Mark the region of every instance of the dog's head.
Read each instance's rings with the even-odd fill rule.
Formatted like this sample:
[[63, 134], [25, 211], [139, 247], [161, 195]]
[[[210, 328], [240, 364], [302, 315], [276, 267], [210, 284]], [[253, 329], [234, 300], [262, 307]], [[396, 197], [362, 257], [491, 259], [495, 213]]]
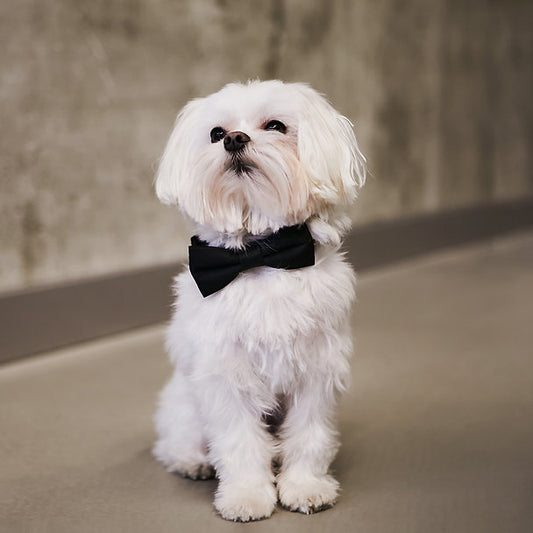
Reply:
[[363, 184], [365, 177], [364, 158], [358, 148], [350, 121], [335, 111], [325, 99], [307, 85], [277, 81], [253, 81], [246, 84], [229, 84], [219, 91], [205, 98], [196, 99], [187, 104], [179, 114], [161, 161], [156, 180], [156, 194], [166, 204], [177, 204], [184, 213], [198, 223], [225, 234], [244, 232], [254, 235], [276, 230], [283, 226], [302, 223], [315, 215], [324, 216], [333, 209], [351, 202], [355, 199], [357, 188]]

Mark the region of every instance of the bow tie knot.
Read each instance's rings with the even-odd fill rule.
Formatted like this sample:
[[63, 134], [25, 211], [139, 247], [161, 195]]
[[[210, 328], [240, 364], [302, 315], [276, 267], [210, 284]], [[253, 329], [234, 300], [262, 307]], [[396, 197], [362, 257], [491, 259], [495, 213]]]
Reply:
[[204, 297], [214, 293], [223, 288], [230, 283], [242, 272], [256, 267], [265, 266], [281, 269], [296, 269], [314, 265], [314, 242], [307, 226], [304, 224], [282, 228], [275, 233], [269, 236], [251, 243], [242, 250], [234, 250], [210, 246], [196, 236], [192, 237], [189, 249], [189, 261], [190, 271], [199, 289]]
[[243, 253], [239, 254], [239, 259], [242, 270], [247, 270], [259, 266], [265, 266], [265, 260], [262, 251], [261, 246], [256, 246], [245, 249]]

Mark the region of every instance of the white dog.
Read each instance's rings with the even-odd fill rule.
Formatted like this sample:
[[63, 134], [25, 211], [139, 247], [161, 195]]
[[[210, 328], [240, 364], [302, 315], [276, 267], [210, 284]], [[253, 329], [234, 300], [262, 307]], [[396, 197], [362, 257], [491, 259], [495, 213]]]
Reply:
[[219, 478], [214, 505], [223, 518], [239, 522], [270, 517], [279, 499], [282, 507], [308, 514], [335, 504], [339, 483], [327, 472], [338, 447], [334, 418], [336, 393], [347, 386], [352, 345], [348, 314], [354, 295], [354, 275], [338, 247], [351, 222], [341, 209], [352, 202], [365, 178], [365, 159], [359, 151], [350, 121], [335, 111], [325, 99], [305, 84], [251, 81], [246, 84], [231, 84], [209, 97], [192, 100], [178, 116], [160, 164], [156, 180], [157, 195], [164, 203], [178, 205], [183, 214], [194, 223], [196, 232], [190, 251], [190, 267], [175, 278], [176, 305], [167, 336], [167, 349], [176, 372], [162, 392], [155, 420], [158, 436], [153, 455], [171, 470], [193, 479]]

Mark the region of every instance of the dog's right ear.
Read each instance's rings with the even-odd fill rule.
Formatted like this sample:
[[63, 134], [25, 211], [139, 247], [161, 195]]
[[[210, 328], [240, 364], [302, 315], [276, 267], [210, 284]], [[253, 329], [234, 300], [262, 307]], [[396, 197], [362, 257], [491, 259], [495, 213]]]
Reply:
[[163, 154], [160, 160], [155, 180], [155, 188], [157, 196], [162, 203], [169, 205], [178, 205], [180, 186], [190, 165], [193, 144], [195, 140], [193, 133], [197, 128], [199, 111], [205, 98], [200, 98], [191, 101], [181, 110], [176, 119], [173, 130], [170, 136]]

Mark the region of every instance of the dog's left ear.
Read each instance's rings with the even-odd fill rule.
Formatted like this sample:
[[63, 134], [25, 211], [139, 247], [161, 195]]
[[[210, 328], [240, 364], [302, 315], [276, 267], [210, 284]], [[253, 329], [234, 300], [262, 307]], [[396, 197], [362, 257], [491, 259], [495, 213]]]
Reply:
[[350, 121], [335, 110], [324, 97], [305, 84], [293, 84], [293, 88], [298, 94], [301, 100], [300, 120], [298, 134], [298, 150], [300, 160], [309, 174], [315, 192], [325, 201], [332, 204], [345, 203], [351, 203], [356, 197], [358, 189], [364, 184], [366, 176], [366, 160], [360, 150]]

